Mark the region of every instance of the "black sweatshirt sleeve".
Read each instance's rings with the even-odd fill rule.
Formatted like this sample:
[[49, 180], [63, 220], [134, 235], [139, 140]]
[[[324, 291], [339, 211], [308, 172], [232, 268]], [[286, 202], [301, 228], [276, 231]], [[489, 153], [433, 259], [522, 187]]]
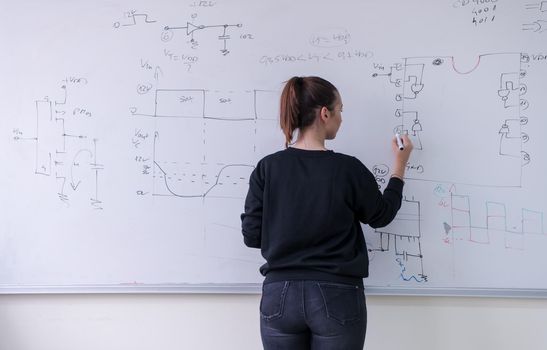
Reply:
[[261, 248], [262, 217], [263, 209], [264, 180], [261, 164], [260, 162], [251, 174], [249, 181], [249, 189], [246, 198], [244, 209], [244, 213], [241, 214], [242, 226], [242, 233], [244, 238], [244, 242], [246, 246], [254, 248]]
[[390, 179], [383, 193], [379, 189], [376, 181], [373, 175], [360, 161], [356, 159], [358, 163], [358, 171], [355, 171], [357, 178], [354, 183], [356, 184], [355, 195], [355, 208], [358, 219], [363, 223], [367, 224], [373, 228], [383, 227], [389, 224], [395, 217], [401, 205], [402, 193], [404, 182], [400, 179], [394, 177]]

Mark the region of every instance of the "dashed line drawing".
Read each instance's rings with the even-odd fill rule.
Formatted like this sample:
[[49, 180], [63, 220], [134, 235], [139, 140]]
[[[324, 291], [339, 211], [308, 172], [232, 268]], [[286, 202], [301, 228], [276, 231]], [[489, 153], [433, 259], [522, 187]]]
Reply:
[[427, 282], [428, 278], [424, 272], [423, 263], [422, 245], [421, 240], [421, 217], [420, 202], [416, 200], [404, 198], [402, 201], [401, 207], [395, 219], [389, 225], [375, 230], [376, 236], [376, 242], [373, 243], [371, 239], [367, 239], [368, 252], [375, 252], [386, 253], [390, 252], [394, 254], [396, 263], [401, 270], [400, 277], [403, 281]]
[[263, 139], [264, 133], [279, 134], [273, 115], [278, 109], [278, 94], [270, 91], [211, 91], [192, 89], [160, 90], [152, 112], [143, 119], [153, 120], [154, 128], [150, 159], [150, 174], [145, 178], [151, 182], [150, 196], [163, 201], [174, 201], [203, 215], [203, 219], [195, 217], [188, 220], [199, 219], [193, 238], [196, 249], [204, 249], [215, 257], [253, 263], [260, 262], [260, 257], [249, 253], [235, 240], [228, 240], [221, 248], [216, 243], [221, 239], [237, 235], [239, 213], [248, 190], [250, 173], [254, 170], [257, 159], [261, 153], [257, 148], [257, 143]]
[[443, 223], [446, 234], [451, 236], [452, 245], [455, 241], [466, 241], [478, 244], [490, 244], [497, 235], [503, 235], [504, 244], [505, 248], [521, 250], [525, 249], [525, 239], [527, 235], [545, 235], [544, 220], [544, 212], [521, 208], [520, 222], [516, 225], [509, 225], [508, 218], [507, 208], [505, 203], [489, 201], [485, 202], [485, 212], [484, 225], [476, 225], [472, 224], [473, 209], [471, 205], [471, 195], [458, 195], [450, 191], [450, 201], [451, 221], [450, 225]]
[[[524, 97], [528, 89], [524, 81], [527, 73], [525, 68], [530, 59], [524, 53], [494, 53], [481, 55], [466, 68], [460, 67], [454, 57], [409, 57], [398, 63], [392, 65], [387, 73], [375, 73], [372, 77], [386, 77], [400, 92], [396, 93], [395, 100], [398, 105], [395, 111], [396, 124], [393, 129], [394, 133], [408, 134], [415, 145], [416, 155], [412, 160], [417, 163], [408, 165], [407, 179], [495, 187], [522, 187], [522, 167], [530, 163], [532, 157], [523, 147], [530, 139], [525, 130], [528, 119], [522, 114], [530, 105]], [[482, 138], [471, 139], [463, 145], [466, 150], [462, 152], [461, 145], [455, 148], [446, 142], [442, 134], [434, 130], [445, 130], [449, 134], [467, 135], [471, 130]], [[486, 163], [493, 165], [490, 170], [495, 174], [504, 173], [502, 177], [487, 176], [483, 171], [479, 174], [461, 169], [482, 169]], [[499, 121], [484, 121], [484, 115], [495, 116]], [[471, 153], [476, 155], [472, 160], [461, 155]], [[501, 102], [501, 111], [495, 100]], [[485, 93], [476, 94], [477, 88]]]
[[[131, 11], [124, 12], [124, 17], [129, 20], [128, 22], [124, 23], [118, 21], [113, 24], [113, 27], [116, 28], [132, 26], [134, 26], [140, 23], [151, 24], [149, 23], [154, 23], [157, 21], [155, 20], [149, 20], [148, 15], [149, 14], [143, 13], [139, 13], [135, 10], [129, 10]], [[141, 20], [143, 21], [138, 21], [137, 18], [143, 19]]]
[[[275, 115], [278, 109], [278, 92], [262, 90], [228, 91], [196, 89], [156, 89], [154, 97], [154, 113], [139, 113], [135, 107], [130, 108], [131, 116], [158, 118], [153, 142], [152, 175], [154, 182], [152, 194], [159, 196], [173, 196], [183, 198], [201, 198], [222, 197], [243, 199], [248, 185], [248, 177], [253, 168], [257, 157], [257, 141], [264, 130], [274, 130], [273, 126], [277, 119]], [[174, 149], [192, 149], [193, 153], [174, 157], [170, 152]]]
[[[103, 209], [102, 202], [99, 198], [99, 174], [105, 167], [97, 162], [97, 147], [98, 139], [92, 139], [91, 149], [87, 148], [89, 144], [86, 135], [67, 132], [66, 124], [77, 123], [74, 119], [68, 119], [83, 116], [87, 119], [93, 115], [85, 109], [69, 103], [68, 85], [74, 86], [78, 85], [82, 86], [87, 84], [87, 79], [71, 77], [64, 80], [60, 87], [63, 92], [63, 99], [52, 101], [47, 95], [44, 99], [35, 100], [36, 118], [34, 137], [24, 137], [24, 132], [18, 129], [14, 129], [14, 141], [31, 141], [35, 143], [35, 168], [34, 173], [38, 175], [55, 178], [58, 186], [57, 194], [60, 201], [69, 207], [72, 195], [81, 190], [79, 185], [83, 182], [88, 183], [87, 190], [91, 192], [89, 197], [91, 208], [96, 209]], [[75, 141], [67, 145], [68, 138]], [[68, 108], [72, 109], [72, 114], [67, 113]]]
[[[235, 197], [231, 195], [222, 194], [224, 186], [248, 186], [248, 177], [254, 166], [250, 164], [230, 164], [226, 165], [221, 163], [216, 165], [221, 166], [220, 171], [210, 178], [206, 172], [193, 171], [169, 174], [159, 163], [155, 162], [153, 163], [158, 170], [158, 175], [153, 175], [163, 181], [165, 188], [170, 195], [181, 198], [204, 198], [213, 196], [217, 198], [231, 198], [242, 199], [242, 197]], [[166, 194], [155, 191], [152, 195], [157, 196], [166, 196]], [[220, 192], [220, 194], [214, 195], [215, 192]], [[209, 164], [201, 164], [201, 166], [206, 166]]]
[[190, 43], [193, 49], [199, 47], [199, 42], [195, 39], [194, 35], [196, 31], [220, 28], [221, 32], [218, 38], [222, 43], [222, 47], [219, 51], [225, 56], [231, 52], [227, 49], [227, 41], [231, 39], [231, 36], [227, 33], [228, 29], [233, 28], [241, 28], [244, 26], [240, 23], [236, 24], [225, 24], [207, 25], [199, 24], [201, 25], [196, 25], [188, 21], [185, 26], [165, 26], [162, 35], [162, 41], [167, 42], [173, 39], [174, 31], [184, 30], [185, 34], [190, 37]]
[[[149, 157], [139, 152], [149, 166], [146, 170], [147, 192], [153, 198], [177, 202], [181, 205], [204, 216], [197, 226], [201, 231], [193, 237], [197, 245], [215, 256], [256, 263], [260, 259], [247, 251], [236, 241], [229, 241], [230, 249], [213, 244], [236, 233], [240, 211], [248, 191], [250, 175], [262, 154], [272, 153], [270, 149], [266, 150], [265, 140], [280, 139], [277, 125], [279, 105], [279, 92], [264, 90], [227, 91], [198, 89], [158, 89], [142, 99], [150, 106], [151, 113], [140, 113], [135, 106], [130, 108], [131, 117], [137, 118], [146, 125], [152, 125], [150, 143], [142, 142], [148, 146]], [[136, 128], [135, 134], [141, 134], [144, 141], [149, 132]], [[145, 192], [140, 186], [141, 196]]]

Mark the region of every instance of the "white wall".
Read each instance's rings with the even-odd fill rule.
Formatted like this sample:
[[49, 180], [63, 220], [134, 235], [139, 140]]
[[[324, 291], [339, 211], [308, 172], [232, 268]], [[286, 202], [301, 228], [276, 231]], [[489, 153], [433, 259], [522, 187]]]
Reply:
[[[258, 323], [259, 295], [1, 295], [0, 300], [0, 350], [129, 350], [234, 349], [241, 350], [261, 348]], [[409, 350], [439, 349], [446, 350], [507, 350], [511, 349], [530, 350], [547, 349], [547, 300], [433, 297], [406, 297], [368, 296], [369, 324], [365, 349], [370, 350], [402, 349]]]

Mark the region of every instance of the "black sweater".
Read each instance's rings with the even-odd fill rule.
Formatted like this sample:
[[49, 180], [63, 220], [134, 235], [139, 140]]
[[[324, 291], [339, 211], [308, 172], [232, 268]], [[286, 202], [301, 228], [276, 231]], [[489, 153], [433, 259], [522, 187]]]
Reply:
[[241, 216], [244, 241], [248, 247], [260, 248], [266, 262], [259, 270], [266, 278], [265, 283], [283, 280], [319, 280], [362, 285], [362, 279], [368, 276], [368, 258], [367, 249], [360, 222], [375, 228], [385, 226], [393, 220], [401, 204], [403, 181], [392, 177], [382, 195], [372, 174], [357, 158], [330, 151], [312, 151], [289, 148], [267, 156], [259, 161], [250, 177], [244, 212]]

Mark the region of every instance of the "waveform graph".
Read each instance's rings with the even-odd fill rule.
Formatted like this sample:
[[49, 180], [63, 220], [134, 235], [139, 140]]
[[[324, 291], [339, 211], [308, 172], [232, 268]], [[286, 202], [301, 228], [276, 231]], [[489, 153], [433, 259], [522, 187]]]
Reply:
[[222, 90], [207, 90], [205, 94], [204, 113], [205, 119], [235, 121], [251, 121], [255, 119], [254, 110], [254, 95], [252, 90], [243, 91], [240, 90], [236, 91], [230, 90], [226, 91]]
[[177, 89], [157, 89], [153, 114], [147, 116], [154, 118], [155, 127], [153, 153], [153, 196], [171, 199], [162, 203], [169, 203], [183, 209], [186, 214], [194, 211], [196, 215], [182, 214], [181, 219], [187, 222], [199, 222], [201, 229], [192, 233], [193, 238], [207, 255], [228, 271], [235, 269], [247, 271], [249, 275], [254, 275], [258, 264], [262, 262], [259, 251], [250, 250], [242, 243], [240, 215], [243, 211], [251, 174], [266, 148], [262, 147], [266, 135], [274, 135], [279, 140], [281, 135], [278, 129], [278, 94], [265, 91], [249, 90]]
[[162, 162], [159, 163], [155, 162], [155, 178], [157, 178], [154, 194], [156, 195], [173, 196], [183, 198], [203, 198], [205, 190], [203, 186], [202, 176], [203, 176], [201, 167], [195, 164], [185, 163], [178, 163], [172, 162], [170, 166], [168, 163]]
[[203, 178], [205, 191], [203, 196], [209, 199], [218, 198], [223, 199], [227, 198], [237, 200], [241, 202], [244, 200], [247, 192], [249, 181], [249, 177], [255, 166], [244, 164], [216, 164], [205, 167], [204, 176]]
[[174, 196], [182, 198], [201, 198], [204, 191], [202, 164], [204, 150], [202, 136], [203, 123], [202, 119], [172, 118], [162, 118], [156, 125], [153, 143], [153, 196]]
[[486, 202], [487, 215], [487, 219], [486, 223], [488, 231], [488, 235], [494, 237], [498, 236], [502, 234], [507, 230], [507, 225], [506, 221], [507, 211], [506, 207], [503, 203], [493, 202]]
[[154, 196], [172, 196], [182, 198], [201, 198], [205, 200], [213, 196], [228, 198], [244, 198], [248, 177], [256, 161], [256, 126], [254, 114], [254, 95], [252, 91], [217, 91], [184, 89], [156, 90], [155, 116], [156, 120], [155, 127], [153, 152], [154, 172]]
[[154, 117], [190, 118], [195, 118], [199, 119], [204, 117], [205, 95], [205, 90], [197, 89], [157, 89], [155, 93], [154, 110]]
[[157, 181], [157, 187], [160, 187], [154, 194], [161, 195], [170, 195], [182, 198], [202, 198], [204, 201], [213, 198], [226, 198], [238, 200], [242, 202], [244, 200], [248, 186], [249, 176], [254, 168], [253, 166], [244, 164], [193, 164], [185, 162], [177, 164], [173, 162], [171, 166], [166, 166], [156, 163]]
[[157, 118], [153, 150], [154, 168], [154, 196], [177, 200], [182, 208], [195, 208], [199, 217], [180, 217], [185, 221], [199, 221], [201, 229], [191, 234], [201, 243], [199, 247], [211, 258], [227, 269], [248, 269], [249, 276], [256, 272], [256, 268], [261, 259], [259, 253], [245, 248], [242, 243], [240, 218], [249, 184], [249, 178], [255, 166], [255, 121], [252, 115], [248, 120], [239, 120], [229, 117], [237, 114], [228, 115], [224, 118], [219, 114], [214, 118]]
[[155, 163], [157, 176], [155, 195], [173, 196], [181, 198], [201, 198], [208, 201], [212, 198], [233, 199], [243, 202], [248, 186], [249, 176], [253, 169], [253, 166], [244, 164], [200, 164], [184, 162], [171, 162], [171, 165], [165, 162]]
[[452, 224], [451, 226], [454, 239], [459, 240], [469, 240], [471, 236], [471, 220], [469, 196], [451, 195], [451, 206]]
[[228, 164], [254, 164], [258, 160], [257, 145], [260, 141], [259, 128], [255, 111], [256, 102], [256, 91], [252, 90], [225, 91], [219, 90], [207, 90], [205, 94], [203, 139], [205, 147], [204, 161]]
[[450, 207], [452, 220], [449, 226], [454, 240], [459, 241], [467, 241], [476, 244], [499, 246], [501, 242], [506, 249], [526, 250], [528, 245], [527, 240], [534, 236], [541, 238], [545, 237], [543, 212], [525, 208], [521, 208], [520, 211], [510, 210], [505, 202], [486, 201], [484, 206], [471, 205], [472, 196], [468, 195], [458, 195], [451, 193]]

